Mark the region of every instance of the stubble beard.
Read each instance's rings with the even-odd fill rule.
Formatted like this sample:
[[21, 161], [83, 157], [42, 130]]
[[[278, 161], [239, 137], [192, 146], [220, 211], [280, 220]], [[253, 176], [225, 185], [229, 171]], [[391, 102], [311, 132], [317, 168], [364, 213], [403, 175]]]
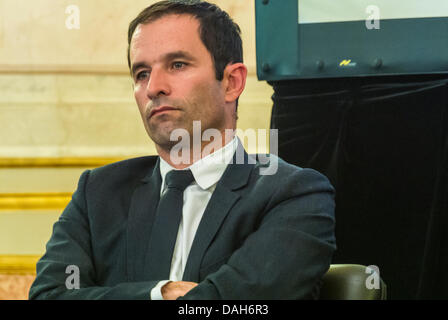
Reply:
[[160, 148], [168, 152], [172, 149], [171, 148], [180, 141], [175, 138], [174, 136], [172, 141], [171, 137], [172, 133], [175, 129], [184, 129], [188, 131], [191, 136], [191, 130], [188, 130], [188, 128], [184, 128], [184, 125], [181, 124], [172, 120], [168, 123], [164, 122], [152, 125], [149, 123], [151, 119], [147, 120], [147, 131], [149, 136], [154, 143]]
[[[169, 153], [174, 146], [178, 144], [181, 140], [185, 142], [188, 138], [191, 148], [195, 140], [203, 145], [202, 139], [202, 135], [205, 130], [213, 128], [223, 132], [225, 124], [225, 117], [224, 106], [220, 106], [216, 109], [211, 106], [215, 101], [208, 99], [174, 100], [162, 100], [151, 101], [153, 107], [166, 104], [180, 109], [181, 114], [174, 116], [169, 114], [165, 115], [155, 115], [161, 118], [154, 122], [151, 118], [145, 117], [145, 127], [148, 134], [151, 139], [156, 145], [156, 149]], [[193, 121], [201, 121], [201, 136], [195, 139], [193, 137]], [[181, 137], [176, 134], [172, 135], [173, 131], [177, 129], [183, 129], [184, 133], [189, 135]], [[213, 91], [209, 96], [214, 96]], [[167, 117], [166, 120], [162, 117]]]
[[[181, 118], [158, 119], [157, 123], [150, 123], [151, 119], [146, 122], [146, 127], [149, 136], [155, 144], [159, 152], [170, 153], [173, 147], [182, 142], [182, 144], [187, 143], [192, 150], [202, 150], [203, 147], [212, 141], [202, 141], [203, 132], [208, 129], [217, 129], [223, 134], [224, 128], [223, 115], [216, 117], [210, 117], [210, 113], [204, 117], [201, 117], [204, 115], [198, 115], [195, 117], [190, 117], [183, 113]], [[200, 121], [201, 132], [193, 132], [193, 121]], [[159, 115], [159, 117], [163, 117], [166, 115]]]

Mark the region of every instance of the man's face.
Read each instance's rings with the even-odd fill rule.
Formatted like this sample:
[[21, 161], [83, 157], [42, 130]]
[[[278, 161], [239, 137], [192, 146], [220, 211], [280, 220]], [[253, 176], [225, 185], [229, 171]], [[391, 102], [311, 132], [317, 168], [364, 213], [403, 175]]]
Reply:
[[140, 111], [147, 132], [156, 145], [163, 148], [168, 148], [178, 142], [170, 140], [170, 135], [173, 130], [179, 128], [186, 129], [192, 138], [193, 126], [193, 121], [200, 120], [202, 131], [208, 128], [215, 128], [221, 131], [232, 126], [231, 122], [232, 116], [225, 104], [225, 91], [221, 81], [216, 80], [214, 66], [212, 58], [199, 36], [199, 22], [190, 15], [167, 15], [145, 25], [140, 24], [136, 29], [132, 38], [130, 49], [131, 69], [134, 81], [134, 95]]

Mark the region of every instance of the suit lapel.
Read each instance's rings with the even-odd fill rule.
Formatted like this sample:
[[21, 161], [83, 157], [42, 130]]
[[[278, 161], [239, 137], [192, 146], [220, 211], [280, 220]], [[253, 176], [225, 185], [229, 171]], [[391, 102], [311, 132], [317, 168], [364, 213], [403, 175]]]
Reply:
[[141, 183], [134, 191], [130, 205], [127, 230], [127, 261], [128, 277], [129, 281], [133, 281], [146, 279], [145, 271], [146, 254], [147, 248], [150, 238], [152, 225], [154, 220], [154, 215], [160, 198], [161, 180], [159, 166], [159, 158], [152, 171], [143, 179]]
[[[216, 234], [224, 220], [232, 208], [241, 196], [238, 194], [237, 190], [245, 186], [248, 182], [250, 174], [254, 168], [254, 164], [248, 164], [248, 156], [240, 142], [234, 156], [232, 164], [229, 164], [222, 178], [218, 183], [214, 192], [205, 210], [194, 239], [188, 258], [183, 277], [183, 281], [188, 281], [199, 282], [199, 272], [203, 256]], [[241, 161], [236, 162], [237, 153], [244, 156], [244, 163], [240, 165]]]

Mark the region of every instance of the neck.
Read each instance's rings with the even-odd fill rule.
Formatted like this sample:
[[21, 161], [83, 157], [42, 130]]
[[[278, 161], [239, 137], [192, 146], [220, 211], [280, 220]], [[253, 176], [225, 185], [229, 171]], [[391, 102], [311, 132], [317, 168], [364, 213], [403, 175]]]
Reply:
[[188, 167], [210, 154], [219, 150], [232, 141], [235, 135], [234, 129], [221, 135], [221, 139], [215, 139], [214, 135], [212, 141], [204, 141], [198, 142], [194, 141], [182, 141], [168, 148], [164, 148], [160, 145], [156, 145], [156, 149], [160, 157], [175, 169], [183, 169]]

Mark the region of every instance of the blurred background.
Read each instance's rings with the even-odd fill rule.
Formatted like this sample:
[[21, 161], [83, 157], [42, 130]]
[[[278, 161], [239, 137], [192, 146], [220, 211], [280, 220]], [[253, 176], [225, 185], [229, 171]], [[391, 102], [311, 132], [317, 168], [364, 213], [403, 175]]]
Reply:
[[[156, 154], [154, 146], [145, 131], [134, 98], [126, 58], [128, 24], [142, 9], [157, 1], [141, 0], [33, 0], [0, 0], [0, 299], [26, 298], [29, 283], [35, 272], [35, 263], [44, 252], [55, 222], [70, 199], [82, 171], [124, 158]], [[244, 58], [249, 70], [246, 89], [240, 99], [238, 128], [269, 129], [270, 121], [272, 88], [265, 82], [257, 81], [255, 55], [255, 1], [221, 0], [214, 2], [231, 15], [241, 28], [244, 48]]]

